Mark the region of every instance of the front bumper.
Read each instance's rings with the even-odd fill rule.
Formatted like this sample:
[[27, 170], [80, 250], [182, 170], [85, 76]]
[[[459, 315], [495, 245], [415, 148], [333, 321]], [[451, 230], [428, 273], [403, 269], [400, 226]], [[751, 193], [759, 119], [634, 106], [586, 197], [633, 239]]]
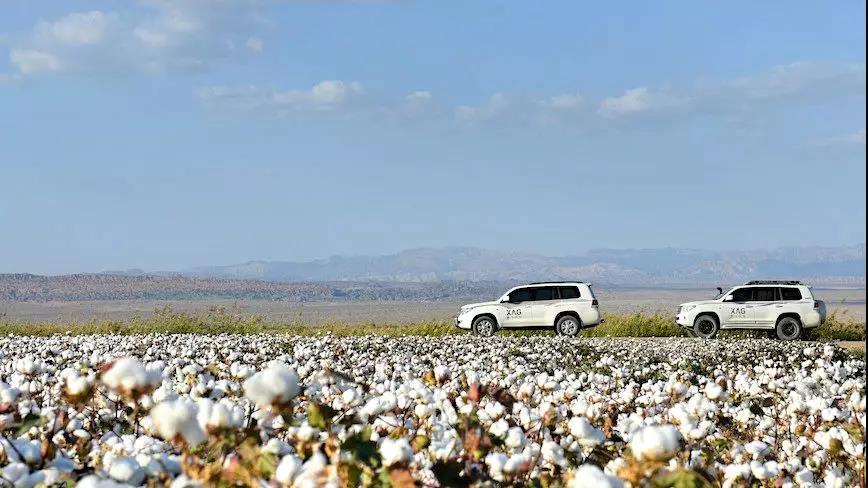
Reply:
[[679, 312], [676, 316], [674, 320], [675, 324], [682, 327], [692, 327], [692, 321], [689, 316], [687, 312]]
[[453, 317], [453, 322], [456, 327], [460, 329], [467, 330], [471, 330], [471, 318], [468, 316], [459, 316], [461, 315]]

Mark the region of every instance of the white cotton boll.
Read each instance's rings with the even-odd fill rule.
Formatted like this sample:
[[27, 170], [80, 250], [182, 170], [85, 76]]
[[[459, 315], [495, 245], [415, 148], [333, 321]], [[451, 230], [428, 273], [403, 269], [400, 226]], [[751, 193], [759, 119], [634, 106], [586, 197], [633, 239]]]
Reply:
[[379, 447], [379, 450], [384, 466], [391, 466], [400, 463], [406, 462], [412, 459], [413, 453], [412, 449], [407, 440], [403, 438], [395, 440], [388, 438], [384, 438]]
[[451, 372], [449, 368], [441, 365], [436, 365], [433, 370], [435, 378], [439, 383], [443, 383], [447, 381], [451, 378]]
[[234, 422], [232, 413], [227, 405], [219, 402], [214, 402], [206, 399], [202, 399], [197, 402], [198, 410], [197, 419], [201, 427], [206, 431], [217, 429], [230, 428], [238, 427]]
[[280, 461], [275, 471], [274, 478], [276, 481], [284, 485], [291, 485], [294, 480], [301, 471], [303, 462], [295, 454], [286, 454]]
[[576, 439], [579, 444], [586, 447], [590, 447], [598, 445], [605, 441], [605, 436], [601, 430], [594, 428], [585, 417], [572, 417], [568, 423], [568, 427], [569, 431]]
[[117, 393], [125, 395], [146, 393], [159, 385], [162, 380], [160, 371], [147, 370], [138, 358], [132, 357], [125, 357], [119, 359], [112, 363], [108, 370], [101, 375], [101, 380], [104, 384]]
[[113, 459], [108, 469], [108, 475], [112, 478], [120, 482], [132, 485], [139, 485], [143, 482], [145, 475], [144, 471], [134, 459], [129, 457], [124, 456]]
[[311, 426], [305, 421], [296, 431], [296, 438], [304, 442], [309, 442], [315, 439], [318, 435], [319, 431]]
[[726, 392], [724, 388], [718, 384], [713, 382], [706, 383], [704, 390], [705, 394], [709, 399], [714, 401], [718, 400], [725, 399], [726, 395]]
[[526, 440], [525, 434], [522, 428], [518, 427], [511, 427], [507, 432], [505, 440], [505, 445], [513, 449], [517, 449], [523, 446]]
[[747, 443], [744, 447], [747, 452], [752, 455], [754, 459], [760, 459], [764, 457], [769, 450], [769, 446], [765, 443], [757, 440]]
[[11, 405], [17, 401], [20, 391], [16, 388], [11, 387], [7, 384], [1, 381], [0, 382], [0, 405], [4, 404]]
[[485, 462], [488, 467], [490, 476], [496, 481], [505, 481], [504, 470], [509, 458], [506, 454], [499, 452], [495, 452], [493, 453], [489, 453], [485, 458]]
[[799, 486], [805, 486], [812, 485], [814, 481], [814, 473], [807, 469], [801, 469], [793, 476], [794, 482]]
[[358, 393], [353, 387], [344, 391], [341, 395], [341, 399], [346, 406], [353, 406], [356, 402], [359, 397]]
[[282, 405], [287, 403], [298, 395], [300, 391], [299, 376], [295, 371], [282, 363], [274, 363], [264, 370], [255, 374], [243, 382], [244, 395], [258, 406], [263, 408], [275, 405]]
[[847, 482], [849, 478], [843, 474], [839, 469], [835, 468], [830, 468], [826, 470], [823, 480], [827, 488], [844, 488], [848, 486]]
[[76, 488], [127, 488], [133, 486], [128, 484], [116, 482], [115, 480], [102, 478], [96, 475], [89, 475], [80, 479], [76, 484]]
[[503, 439], [509, 429], [509, 425], [504, 419], [500, 419], [490, 425], [488, 430], [490, 434], [496, 437]]
[[651, 425], [643, 428], [636, 433], [629, 442], [629, 446], [634, 456], [639, 460], [644, 460], [665, 461], [673, 457], [679, 451], [681, 444], [681, 436], [677, 429], [670, 425]]
[[763, 480], [772, 478], [777, 476], [779, 472], [778, 462], [774, 461], [770, 461], [763, 463], [759, 461], [753, 461], [750, 463], [751, 473], [758, 479]]
[[179, 436], [190, 445], [198, 444], [206, 439], [206, 434], [197, 420], [198, 410], [196, 404], [188, 400], [179, 399], [174, 401], [162, 402], [155, 406], [150, 415], [154, 428], [163, 439], [170, 441], [176, 440]]
[[727, 465], [724, 471], [724, 478], [727, 480], [735, 480], [740, 478], [746, 480], [750, 478], [751, 474], [751, 465], [744, 463], [739, 463], [735, 464]]
[[505, 407], [499, 402], [494, 401], [486, 404], [484, 410], [487, 415], [493, 420], [498, 419], [504, 415], [505, 411]]
[[568, 462], [564, 454], [563, 448], [557, 443], [548, 439], [542, 443], [541, 452], [543, 459], [553, 465], [564, 467], [568, 464]]
[[589, 464], [584, 464], [574, 471], [569, 484], [569, 488], [623, 488], [623, 483], [618, 478], [606, 474], [596, 466]]

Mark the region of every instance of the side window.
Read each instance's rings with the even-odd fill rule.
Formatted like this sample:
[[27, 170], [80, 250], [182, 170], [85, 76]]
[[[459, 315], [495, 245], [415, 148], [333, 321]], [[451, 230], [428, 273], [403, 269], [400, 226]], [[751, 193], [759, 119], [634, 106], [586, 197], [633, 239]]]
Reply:
[[739, 288], [732, 292], [734, 302], [744, 302], [751, 301], [752, 297], [752, 288]]
[[554, 289], [551, 287], [538, 287], [534, 289], [534, 301], [551, 300], [554, 298]]
[[529, 288], [521, 288], [511, 292], [509, 296], [509, 303], [516, 303], [528, 301], [532, 300], [531, 291]]
[[753, 301], [761, 302], [768, 301], [777, 301], [777, 288], [773, 287], [755, 287], [754, 290]]
[[559, 294], [561, 299], [574, 299], [580, 297], [580, 292], [578, 288], [574, 286], [568, 286], [566, 287], [558, 287]]
[[783, 300], [788, 300], [797, 301], [802, 299], [801, 291], [797, 288], [782, 287], [781, 290]]

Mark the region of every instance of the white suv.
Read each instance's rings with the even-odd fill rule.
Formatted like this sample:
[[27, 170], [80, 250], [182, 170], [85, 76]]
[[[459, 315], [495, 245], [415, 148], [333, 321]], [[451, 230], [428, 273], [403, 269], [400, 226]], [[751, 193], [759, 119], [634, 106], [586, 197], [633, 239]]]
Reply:
[[724, 293], [719, 287], [720, 294], [715, 299], [684, 303], [679, 307], [676, 319], [678, 325], [689, 328], [699, 337], [714, 338], [721, 329], [746, 329], [767, 330], [781, 340], [794, 340], [799, 338], [805, 330], [817, 327], [826, 321], [826, 306], [824, 302], [815, 299], [810, 288], [798, 281], [752, 281], [742, 286], [737, 286]]
[[456, 326], [482, 336], [490, 336], [500, 329], [545, 328], [554, 328], [559, 335], [574, 336], [583, 328], [592, 327], [603, 322], [599, 310], [598, 302], [594, 296], [590, 284], [579, 282], [540, 282], [512, 288], [496, 301], [469, 304], [462, 306], [454, 321]]

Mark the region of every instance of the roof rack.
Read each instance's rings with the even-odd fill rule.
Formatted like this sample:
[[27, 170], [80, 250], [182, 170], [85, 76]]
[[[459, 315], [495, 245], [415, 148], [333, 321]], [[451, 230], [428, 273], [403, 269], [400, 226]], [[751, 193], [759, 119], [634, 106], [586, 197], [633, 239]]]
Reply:
[[576, 280], [577, 281], [554, 281], [532, 282], [527, 285], [532, 285], [551, 284], [556, 284], [577, 283], [584, 283], [584, 282]]
[[802, 285], [801, 281], [795, 280], [754, 280], [749, 282], [745, 285]]

